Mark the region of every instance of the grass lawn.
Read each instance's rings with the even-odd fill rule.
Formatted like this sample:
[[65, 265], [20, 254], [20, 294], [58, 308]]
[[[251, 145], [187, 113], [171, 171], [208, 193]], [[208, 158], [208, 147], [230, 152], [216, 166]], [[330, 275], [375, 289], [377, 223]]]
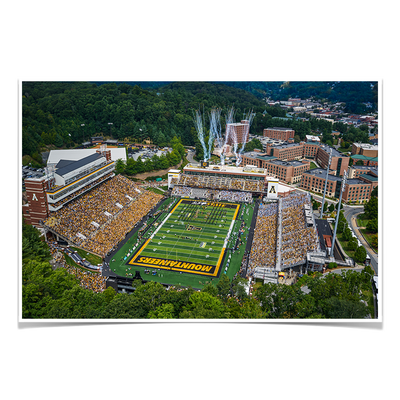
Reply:
[[364, 219], [360, 214], [357, 218], [357, 225], [361, 227], [366, 227], [369, 221], [368, 219]]
[[98, 274], [100, 272], [96, 272], [92, 270], [84, 268], [84, 267], [74, 262], [68, 255], [64, 253], [65, 260], [67, 264], [73, 267], [76, 267], [82, 270], [82, 271], [89, 272], [94, 274]]
[[93, 265], [101, 264], [103, 261], [103, 259], [101, 257], [91, 253], [79, 248], [71, 247], [72, 250], [77, 251], [78, 254], [83, 258], [84, 258]]
[[378, 248], [377, 247], [372, 245], [373, 241], [373, 239], [377, 233], [375, 233], [367, 232], [365, 228], [367, 225], [369, 221], [368, 219], [364, 219], [363, 216], [365, 214], [362, 214], [357, 217], [357, 224], [360, 228], [361, 226], [360, 232], [368, 243], [372, 249], [373, 249], [377, 252], [378, 252]]
[[355, 251], [349, 249], [348, 246], [349, 242], [344, 240], [343, 237], [343, 233], [337, 233], [337, 238], [339, 241], [342, 248], [348, 257], [354, 258]]
[[154, 192], [154, 193], [163, 195], [164, 193], [164, 192], [156, 188], [150, 187], [145, 190], [148, 190]]

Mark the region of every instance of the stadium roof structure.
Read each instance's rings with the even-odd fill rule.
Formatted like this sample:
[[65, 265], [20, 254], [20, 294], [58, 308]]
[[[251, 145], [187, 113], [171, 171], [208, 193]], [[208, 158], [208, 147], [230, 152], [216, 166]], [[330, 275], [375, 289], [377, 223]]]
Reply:
[[[104, 156], [98, 153], [93, 154], [76, 161], [72, 161], [70, 162], [66, 165], [62, 167], [57, 169], [56, 172], [58, 175], [63, 176], [81, 167], [91, 163]], [[68, 160], [60, 160], [64, 162]], [[59, 163], [57, 165], [61, 163], [59, 161]]]
[[[96, 151], [100, 149], [64, 149], [62, 150], [51, 150], [47, 162], [47, 166], [56, 165], [61, 160], [65, 160], [76, 161], [86, 157], [93, 154], [97, 154]], [[106, 148], [111, 151], [111, 160], [114, 161], [121, 159], [126, 162], [126, 151], [124, 147], [120, 148]]]
[[260, 175], [267, 176], [267, 170], [263, 168], [259, 168], [254, 166], [248, 166], [240, 167], [224, 165], [210, 165], [204, 168], [197, 165], [188, 164], [184, 167], [184, 171], [188, 171], [193, 170], [201, 172], [215, 173], [238, 174]]

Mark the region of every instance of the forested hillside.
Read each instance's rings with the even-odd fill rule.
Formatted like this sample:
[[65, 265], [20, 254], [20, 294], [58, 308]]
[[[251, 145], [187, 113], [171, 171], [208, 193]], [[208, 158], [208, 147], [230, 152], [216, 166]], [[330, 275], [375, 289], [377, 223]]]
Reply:
[[284, 98], [292, 96], [305, 98], [311, 95], [321, 98], [326, 96], [335, 101], [343, 101], [346, 97], [351, 96], [350, 104], [360, 105], [360, 99], [371, 100], [375, 95], [369, 83], [357, 82], [330, 84], [333, 88], [327, 88], [327, 82], [317, 82], [313, 87], [313, 82], [293, 82], [284, 84], [277, 82], [237, 82], [215, 83], [205, 82], [139, 83], [147, 88], [124, 82], [119, 83], [59, 82], [23, 82], [22, 87], [22, 155], [30, 155], [37, 163], [41, 163], [40, 153], [50, 145], [59, 148], [72, 148], [88, 140], [91, 136], [100, 135], [121, 140], [125, 138], [133, 142], [150, 138], [154, 144], [161, 146], [169, 145], [175, 136], [186, 146], [199, 146], [193, 119], [194, 111], [200, 109], [205, 118], [205, 129], [209, 127], [208, 114], [213, 106], [222, 109], [221, 127], [224, 127], [226, 113], [231, 106], [235, 108], [235, 120], [240, 121], [251, 109], [255, 114], [250, 133], [261, 135], [264, 128], [274, 126], [289, 127], [295, 130], [299, 140], [304, 140], [305, 136], [314, 130], [326, 134], [322, 141], [327, 141], [333, 128], [342, 132], [346, 141], [368, 141], [368, 134], [340, 123], [332, 125], [312, 118], [304, 122], [299, 119], [277, 119], [286, 117], [286, 111], [278, 106], [270, 108], [260, 97], [271, 94]]
[[96, 133], [120, 139], [127, 137], [136, 140], [150, 139], [157, 145], [167, 145], [174, 136], [179, 137], [184, 145], [195, 145], [196, 134], [193, 120], [193, 111], [200, 108], [208, 113], [211, 107], [235, 107], [238, 119], [252, 108], [256, 112], [265, 111], [264, 102], [242, 89], [202, 82], [175, 82], [158, 89], [154, 88], [144, 89], [124, 83], [112, 83], [100, 84], [84, 82], [24, 82], [22, 86], [23, 146], [23, 155], [28, 154], [32, 156], [39, 154], [41, 144], [69, 147], [87, 140]]

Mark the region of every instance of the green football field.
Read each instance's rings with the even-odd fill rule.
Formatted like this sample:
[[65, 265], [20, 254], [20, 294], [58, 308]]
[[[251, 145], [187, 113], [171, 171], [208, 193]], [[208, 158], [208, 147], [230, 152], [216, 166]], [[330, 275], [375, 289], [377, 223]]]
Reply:
[[125, 264], [129, 266], [141, 266], [148, 269], [154, 268], [215, 277], [219, 275], [221, 264], [230, 232], [241, 205], [237, 204], [181, 199], [162, 222], [156, 227], [154, 232]]

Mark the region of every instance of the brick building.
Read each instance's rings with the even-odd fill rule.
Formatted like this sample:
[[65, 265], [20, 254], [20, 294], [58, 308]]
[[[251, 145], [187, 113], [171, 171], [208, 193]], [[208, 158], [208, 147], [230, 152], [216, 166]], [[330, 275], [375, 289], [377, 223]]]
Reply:
[[295, 183], [300, 182], [302, 173], [310, 169], [310, 162], [306, 160], [300, 161], [295, 160], [287, 161], [283, 161], [274, 156], [269, 156], [259, 151], [256, 150], [242, 154], [242, 166], [253, 166], [259, 168], [263, 168], [267, 170], [268, 175], [276, 177], [287, 183]]
[[295, 132], [295, 131], [289, 128], [286, 128], [274, 127], [272, 128], [267, 128], [263, 130], [263, 136], [278, 140], [282, 140], [287, 141], [292, 138], [294, 138]]
[[351, 154], [354, 155], [361, 155], [374, 158], [374, 157], [378, 157], [378, 146], [376, 145], [364, 143], [353, 143], [352, 146]]
[[301, 181], [302, 175], [305, 172], [310, 169], [310, 162], [305, 160], [303, 162], [299, 161], [282, 161], [277, 159], [274, 159], [263, 162], [263, 166], [269, 175], [279, 178], [279, 180], [283, 181], [287, 183], [296, 183]]
[[348, 168], [348, 177], [351, 178], [358, 178], [360, 175], [365, 174], [370, 174], [370, 173], [374, 176], [378, 177], [378, 170], [375, 166], [353, 165]]
[[44, 176], [40, 178], [29, 178], [25, 179], [25, 186], [26, 192], [27, 202], [22, 208], [23, 216], [25, 223], [36, 226], [40, 226], [39, 221], [43, 220], [49, 215], [46, 191], [47, 183], [47, 178], [48, 177]]
[[315, 159], [316, 156], [319, 148], [320, 146], [320, 142], [312, 140], [311, 141], [301, 142], [303, 145], [303, 156], [306, 158]]
[[232, 145], [233, 145], [235, 140], [234, 141], [235, 136], [236, 138], [237, 143], [247, 143], [249, 140], [249, 130], [250, 126], [248, 120], [243, 120], [239, 123], [231, 123], [226, 125], [226, 130], [227, 144]]
[[318, 149], [315, 159], [321, 168], [327, 168], [329, 161], [329, 150], [332, 149], [332, 156], [331, 160], [330, 169], [336, 171], [337, 175], [343, 175], [344, 171], [348, 169], [350, 157], [345, 156], [336, 150], [326, 145], [321, 145]]
[[[373, 189], [377, 184], [377, 179], [374, 187], [374, 182], [368, 182], [367, 179], [355, 178], [351, 178], [347, 180], [345, 190], [342, 196], [342, 200], [347, 203], [358, 202], [365, 202], [369, 200]], [[306, 190], [321, 194], [324, 192], [326, 173], [326, 169], [319, 168], [307, 171], [303, 175], [300, 187]], [[326, 195], [329, 197], [339, 198], [342, 185], [342, 177], [329, 173], [328, 178]]]
[[266, 155], [273, 156], [280, 160], [285, 161], [299, 160], [299, 159], [303, 158], [303, 153], [304, 143], [288, 143], [290, 144], [278, 145], [268, 145], [267, 143], [266, 150]]

